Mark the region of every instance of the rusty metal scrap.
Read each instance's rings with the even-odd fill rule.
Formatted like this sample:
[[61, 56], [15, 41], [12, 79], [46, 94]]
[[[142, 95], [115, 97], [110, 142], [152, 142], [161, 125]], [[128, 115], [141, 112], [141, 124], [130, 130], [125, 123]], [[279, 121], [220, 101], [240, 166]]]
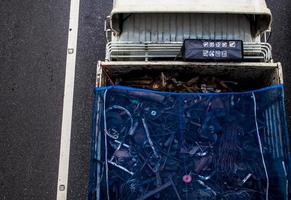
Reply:
[[[160, 75], [154, 75], [146, 74], [142, 76], [136, 76], [121, 78], [120, 77], [114, 80], [114, 85], [121, 85], [140, 88], [147, 89], [164, 91], [173, 92], [191, 92], [210, 93], [229, 92], [236, 91], [238, 87], [239, 83], [235, 81], [229, 80], [223, 80], [219, 78], [215, 77], [207, 76], [206, 77], [202, 76], [197, 76], [190, 78], [182, 77], [177, 73], [169, 73], [161, 72]], [[111, 83], [112, 79], [108, 77], [108, 79]], [[105, 75], [108, 76], [108, 74]]]

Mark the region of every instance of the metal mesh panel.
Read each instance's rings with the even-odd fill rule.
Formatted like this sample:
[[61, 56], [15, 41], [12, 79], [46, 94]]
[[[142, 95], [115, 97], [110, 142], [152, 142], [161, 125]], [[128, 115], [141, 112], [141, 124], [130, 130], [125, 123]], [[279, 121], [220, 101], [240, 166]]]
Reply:
[[290, 158], [288, 134], [284, 106], [284, 93], [282, 85], [274, 86], [254, 91], [237, 93], [174, 93], [160, 92], [124, 87], [115, 87], [97, 88], [96, 93], [95, 111], [92, 152], [91, 175], [89, 199], [120, 199], [124, 200], [143, 199], [185, 199], [202, 200], [206, 199], [243, 200], [260, 199], [274, 200], [281, 199], [288, 200], [288, 171], [290, 181]]

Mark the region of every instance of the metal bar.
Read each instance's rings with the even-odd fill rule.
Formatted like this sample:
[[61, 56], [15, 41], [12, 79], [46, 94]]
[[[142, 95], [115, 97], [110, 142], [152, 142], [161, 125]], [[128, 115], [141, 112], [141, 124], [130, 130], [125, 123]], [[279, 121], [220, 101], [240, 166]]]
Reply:
[[111, 161], [108, 161], [108, 163], [126, 172], [130, 174], [130, 175], [134, 175], [134, 172], [129, 171], [129, 170], [124, 167], [117, 164]]
[[143, 196], [137, 199], [140, 200], [144, 200], [150, 197], [163, 190], [167, 188], [172, 185], [171, 181], [170, 181], [166, 183], [160, 186], [160, 187], [150, 191], [146, 194]]
[[149, 62], [141, 61], [117, 61], [113, 62], [101, 62], [102, 66], [108, 67], [131, 66], [181, 66], [207, 66], [207, 67], [212, 66], [216, 66], [237, 67], [256, 67], [273, 69], [278, 68], [278, 63], [268, 63], [248, 62], [243, 62], [239, 63], [233, 62], [206, 62], [208, 63], [202, 62], [193, 62], [173, 61], [147, 61]]
[[[109, 59], [112, 58], [132, 58], [130, 59], [139, 58], [167, 58], [172, 57], [172, 58], [176, 57], [180, 50], [183, 44], [182, 42], [158, 42], [154, 43], [148, 42], [139, 43], [131, 42], [109, 42], [107, 45], [107, 51], [109, 55]], [[265, 62], [272, 60], [271, 45], [267, 43], [251, 42], [244, 42], [244, 49], [245, 59], [251, 59], [262, 60]], [[137, 52], [139, 52], [143, 55], [137, 55]], [[174, 54], [169, 55], [170, 52]], [[260, 54], [262, 56], [256, 56]]]

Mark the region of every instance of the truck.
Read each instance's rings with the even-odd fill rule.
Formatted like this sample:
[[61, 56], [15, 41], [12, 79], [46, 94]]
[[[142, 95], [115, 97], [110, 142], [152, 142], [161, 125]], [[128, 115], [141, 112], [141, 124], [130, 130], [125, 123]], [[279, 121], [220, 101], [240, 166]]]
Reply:
[[89, 192], [88, 199], [112, 199], [116, 200], [151, 199], [202, 199], [240, 199], [244, 200], [257, 199], [290, 199], [290, 156], [289, 137], [286, 118], [282, 66], [280, 62], [274, 62], [272, 55], [272, 47], [268, 42], [271, 35], [272, 14], [264, 0], [162, 0], [114, 0], [111, 14], [105, 20], [104, 29], [106, 36], [106, 56], [104, 61], [98, 61], [96, 80], [96, 96], [94, 106]]

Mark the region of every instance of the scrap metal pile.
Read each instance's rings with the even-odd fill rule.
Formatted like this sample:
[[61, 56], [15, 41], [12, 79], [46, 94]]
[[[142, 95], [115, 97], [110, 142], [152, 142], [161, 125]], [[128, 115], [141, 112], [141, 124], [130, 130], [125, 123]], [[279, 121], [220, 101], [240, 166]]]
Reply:
[[[97, 98], [101, 106], [99, 126], [103, 140], [101, 164], [101, 199], [128, 200], [144, 199], [181, 200], [210, 200], [214, 199], [231, 200], [242, 200], [285, 199], [284, 188], [285, 179], [271, 163], [275, 163], [272, 153], [272, 149], [268, 146], [266, 137], [267, 133], [266, 122], [261, 111], [267, 107], [269, 103], [281, 98], [281, 90], [268, 91], [255, 93], [229, 94], [225, 95], [215, 94], [186, 94], [162, 93], [119, 87], [113, 87], [105, 90], [97, 90]], [[280, 160], [280, 163], [288, 164], [286, 160]], [[255, 102], [259, 107], [254, 108]]]
[[233, 80], [230, 80], [213, 76], [194, 76], [190, 74], [185, 74], [169, 72], [165, 72], [150, 74], [144, 72], [136, 73], [126, 77], [119, 76], [118, 78], [114, 79], [109, 76], [110, 73], [106, 73], [106, 76], [111, 85], [120, 85], [133, 87], [147, 89], [163, 91], [181, 93], [185, 92], [192, 93], [196, 92], [203, 93], [214, 93], [227, 92], [242, 91], [246, 89], [246, 88], [251, 89], [259, 88], [259, 86], [256, 86], [253, 81], [252, 85], [247, 84], [249, 83]]

